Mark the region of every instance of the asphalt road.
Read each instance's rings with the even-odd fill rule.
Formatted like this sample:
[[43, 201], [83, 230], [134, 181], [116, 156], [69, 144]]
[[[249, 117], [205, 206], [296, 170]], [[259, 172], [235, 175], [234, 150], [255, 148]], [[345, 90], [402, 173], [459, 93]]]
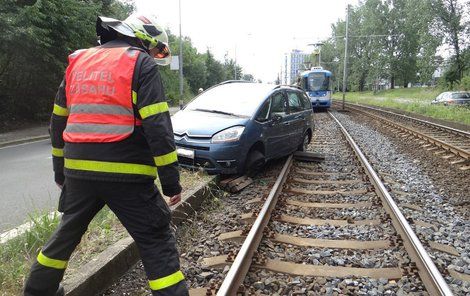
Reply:
[[56, 208], [60, 191], [55, 183], [53, 178], [50, 140], [37, 141], [39, 142], [22, 144], [8, 147], [0, 148], [0, 233], [13, 228], [23, 223], [27, 220], [29, 214], [39, 211], [49, 212]]
[[[0, 233], [7, 231], [24, 223], [28, 219], [29, 215], [35, 212], [47, 213], [56, 209], [60, 192], [53, 179], [51, 152], [51, 145], [49, 140], [41, 141], [0, 148]], [[176, 113], [180, 108], [177, 107], [170, 107], [170, 114]]]

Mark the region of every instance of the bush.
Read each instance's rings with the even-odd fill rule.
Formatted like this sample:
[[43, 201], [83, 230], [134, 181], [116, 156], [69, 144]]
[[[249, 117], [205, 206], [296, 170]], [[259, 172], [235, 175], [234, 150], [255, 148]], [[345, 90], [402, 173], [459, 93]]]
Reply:
[[459, 88], [460, 90], [469, 91], [470, 89], [470, 76], [466, 76], [462, 78], [459, 84]]

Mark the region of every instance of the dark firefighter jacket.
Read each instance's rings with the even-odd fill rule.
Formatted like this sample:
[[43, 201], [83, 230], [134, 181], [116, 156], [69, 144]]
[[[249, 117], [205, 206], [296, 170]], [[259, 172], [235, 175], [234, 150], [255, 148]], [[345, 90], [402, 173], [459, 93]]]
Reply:
[[[121, 141], [108, 143], [64, 142], [63, 133], [66, 127], [69, 111], [67, 107], [66, 88], [66, 82], [64, 77], [55, 98], [54, 107], [51, 119], [51, 133], [53, 164], [56, 182], [61, 185], [65, 177], [100, 181], [123, 182], [148, 182], [155, 179], [157, 172], [165, 195], [170, 196], [180, 193], [178, 165], [170, 116], [166, 102], [161, 78], [154, 60], [146, 53], [141, 51], [137, 59], [132, 80], [132, 94], [134, 113], [137, 122], [141, 120], [142, 124], [136, 125], [130, 136]], [[120, 40], [106, 42], [102, 47], [130, 47], [127, 42]]]

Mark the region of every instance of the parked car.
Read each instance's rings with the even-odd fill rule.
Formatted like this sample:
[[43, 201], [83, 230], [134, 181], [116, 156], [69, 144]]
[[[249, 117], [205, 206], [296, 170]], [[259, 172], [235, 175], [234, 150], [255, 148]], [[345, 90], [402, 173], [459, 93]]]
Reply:
[[470, 105], [470, 92], [461, 91], [458, 91], [454, 92], [444, 92], [440, 94], [432, 101], [431, 100], [431, 104], [442, 104], [446, 106], [449, 105]]
[[257, 169], [268, 160], [284, 156], [296, 151], [305, 149], [311, 140], [313, 129], [313, 115], [311, 103], [304, 91], [299, 88], [287, 86], [280, 86], [239, 81], [228, 81], [217, 85], [201, 93], [182, 110], [176, 113], [172, 118], [175, 142], [180, 165], [187, 167], [201, 167], [211, 174], [241, 174], [249, 170]]

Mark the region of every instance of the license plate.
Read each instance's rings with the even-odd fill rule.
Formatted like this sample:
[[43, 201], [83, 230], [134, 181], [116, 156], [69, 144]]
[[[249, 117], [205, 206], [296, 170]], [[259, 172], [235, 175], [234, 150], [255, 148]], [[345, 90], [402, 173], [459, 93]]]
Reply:
[[177, 148], [176, 151], [178, 156], [184, 157], [192, 159], [194, 159], [194, 151], [189, 149], [179, 148]]

